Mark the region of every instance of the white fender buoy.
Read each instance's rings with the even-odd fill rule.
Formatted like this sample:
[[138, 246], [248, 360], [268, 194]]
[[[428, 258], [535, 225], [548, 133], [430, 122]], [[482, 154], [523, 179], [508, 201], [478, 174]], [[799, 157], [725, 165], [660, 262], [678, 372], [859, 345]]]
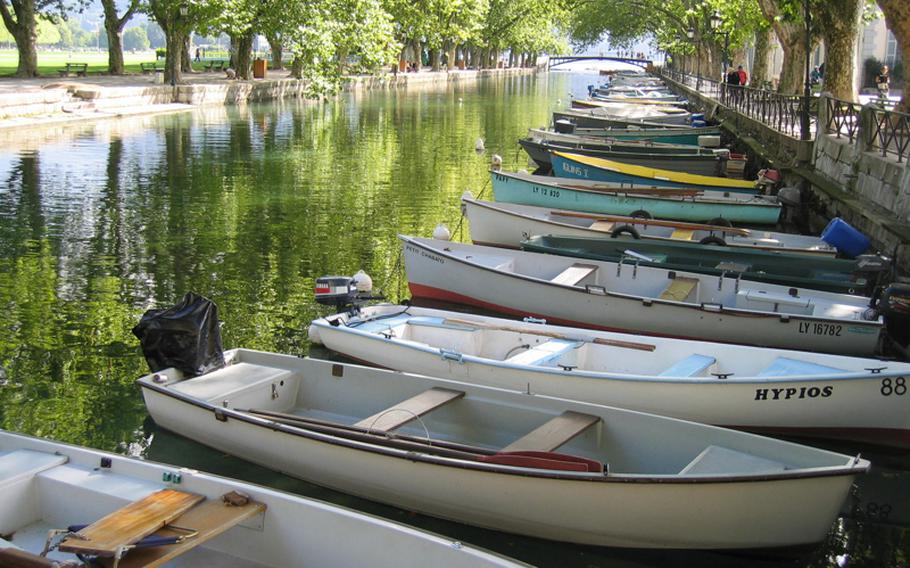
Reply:
[[371, 277], [365, 272], [361, 268], [352, 278], [358, 292], [365, 293], [371, 292], [373, 287], [373, 282]]
[[463, 100], [460, 96], [457, 100], [457, 101], [460, 105], [463, 101]]
[[436, 227], [433, 232], [433, 238], [439, 240], [443, 240], [447, 241], [451, 239], [451, 234], [448, 228], [444, 224], [440, 223]]
[[462, 193], [461, 198], [464, 199], [473, 199], [473, 194], [470, 189], [467, 189]]
[[477, 152], [481, 152], [485, 150], [485, 144], [483, 138], [478, 138], [475, 143], [475, 149]]
[[314, 325], [310, 324], [307, 331], [308, 338], [311, 343], [316, 344], [322, 344], [322, 342], [318, 332], [318, 328]]
[[517, 172], [522, 175], [527, 175], [529, 174], [528, 170], [524, 169], [521, 169]]
[[499, 154], [494, 154], [491, 159], [491, 165], [494, 170], [498, 170], [501, 169], [502, 165], [502, 158]]

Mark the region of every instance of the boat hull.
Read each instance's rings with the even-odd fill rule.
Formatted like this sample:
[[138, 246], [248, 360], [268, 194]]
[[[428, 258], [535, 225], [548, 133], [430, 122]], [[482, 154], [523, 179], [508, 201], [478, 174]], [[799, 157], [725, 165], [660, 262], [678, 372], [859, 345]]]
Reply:
[[[214, 419], [215, 406], [181, 399], [142, 380], [140, 384], [148, 410], [158, 425], [217, 449], [326, 487], [415, 511], [492, 529], [581, 544], [627, 547], [712, 549], [778, 547], [823, 540], [856, 474], [744, 480], [729, 479], [716, 483], [658, 483], [639, 481], [550, 478], [473, 469], [409, 459], [408, 455], [368, 451], [330, 436], [297, 434], [267, 421], [248, 418], [229, 409], [221, 410], [224, 421]], [[339, 381], [367, 371], [344, 365]], [[692, 503], [698, 503], [699, 515], [692, 515]], [[332, 363], [325, 362], [325, 373], [331, 373]]]
[[[735, 375], [722, 380], [712, 377], [661, 377], [611, 371], [593, 372], [579, 367], [567, 372], [554, 363], [543, 366], [518, 365], [465, 352], [446, 358], [441, 357], [439, 348], [413, 338], [407, 341], [359, 330], [355, 327], [329, 325], [330, 317], [313, 322], [319, 341], [327, 347], [346, 356], [386, 368], [508, 389], [525, 389], [533, 393], [620, 407], [705, 423], [756, 431], [848, 440], [906, 448], [910, 447], [910, 400], [900, 396], [882, 397], [883, 384], [896, 385], [906, 371], [842, 372], [810, 377], [739, 377]], [[409, 308], [417, 317], [455, 318], [460, 329], [470, 328], [471, 321], [479, 321], [477, 329], [491, 328], [526, 329], [530, 338], [538, 325], [424, 308]], [[543, 332], [587, 341], [605, 336], [596, 332], [547, 325]], [[690, 349], [699, 354], [712, 354], [732, 347], [693, 343]], [[641, 343], [641, 337], [617, 334], [608, 336], [607, 340]], [[668, 348], [667, 340], [656, 339], [655, 358]], [[753, 349], [734, 347], [744, 353], [729, 356], [748, 357]], [[621, 356], [623, 348], [615, 348], [615, 356]], [[578, 363], [569, 356], [565, 363]], [[869, 366], [879, 365], [877, 361], [868, 361]]]
[[[701, 222], [720, 217], [735, 223], [752, 224], [776, 224], [780, 214], [780, 206], [763, 201], [720, 201], [700, 198], [688, 199], [670, 197], [666, 198], [617, 193], [612, 194], [540, 183], [497, 172], [491, 172], [493, 190], [496, 201], [595, 213], [627, 215], [637, 211], [647, 211], [652, 217], [697, 222]], [[553, 183], [571, 183], [570, 179], [552, 178]]]
[[[773, 312], [762, 312], [726, 307], [718, 300], [687, 303], [606, 291], [601, 287], [568, 286], [495, 268], [496, 260], [507, 264], [509, 256], [495, 254], [495, 249], [476, 248], [471, 261], [435, 248], [409, 237], [403, 237], [403, 252], [410, 291], [413, 296], [476, 306], [506, 314], [544, 319], [553, 324], [671, 337], [862, 356], [872, 356], [877, 350], [882, 329], [881, 321], [842, 320]], [[553, 273], [558, 273], [560, 267], [572, 264], [561, 257], [509, 251], [509, 255], [522, 254], [526, 260], [546, 267], [547, 262], [557, 263]], [[634, 281], [642, 271], [655, 269], [639, 268], [628, 264], [620, 271], [619, 278]], [[587, 261], [607, 273], [616, 271], [616, 264]], [[735, 285], [731, 277], [721, 286], [707, 282], [706, 290]], [[720, 278], [705, 276], [717, 283]]]
[[573, 159], [571, 154], [564, 154], [560, 152], [552, 152], [550, 158], [553, 174], [559, 177], [616, 183], [645, 184], [671, 188], [693, 188], [702, 190], [719, 191], [749, 195], [757, 193], [755, 186], [741, 187], [737, 185], [722, 185], [723, 178], [717, 178], [717, 183], [709, 185], [700, 183], [696, 180], [675, 181], [656, 174], [652, 177], [647, 177], [628, 172], [598, 167]]
[[622, 152], [571, 145], [547, 144], [525, 139], [520, 139], [519, 143], [533, 160], [545, 171], [550, 171], [552, 167], [550, 150], [565, 151], [632, 164], [648, 166], [668, 170], [704, 175], [723, 176], [726, 172], [727, 159], [712, 155], [678, 155], [662, 153], [650, 154], [646, 149], [642, 149], [642, 153]]

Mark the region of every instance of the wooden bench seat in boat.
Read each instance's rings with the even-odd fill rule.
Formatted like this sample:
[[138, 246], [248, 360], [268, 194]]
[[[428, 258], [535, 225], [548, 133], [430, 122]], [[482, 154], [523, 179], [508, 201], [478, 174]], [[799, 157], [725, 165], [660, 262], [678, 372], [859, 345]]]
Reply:
[[554, 338], [515, 355], [504, 361], [511, 364], [526, 365], [545, 365], [554, 361], [564, 354], [583, 345], [582, 341], [567, 340]]
[[746, 453], [714, 445], [710, 445], [680, 471], [680, 475], [728, 474], [732, 476], [746, 474], [746, 475], [784, 471], [788, 468], [782, 463]]
[[586, 278], [594, 274], [598, 267], [594, 265], [575, 263], [561, 272], [550, 280], [551, 282], [562, 285], [571, 286], [577, 286]]
[[659, 374], [659, 376], [674, 377], [693, 377], [702, 373], [716, 362], [716, 358], [697, 354], [693, 354], [677, 362]]
[[688, 229], [674, 229], [670, 236], [671, 239], [680, 240], [692, 240], [696, 230]]
[[244, 362], [239, 362], [201, 376], [175, 384], [173, 389], [204, 400], [211, 400], [212, 398], [225, 399], [236, 393], [261, 384], [289, 378], [293, 373], [286, 369]]
[[757, 376], [766, 377], [770, 377], [794, 375], [803, 375], [834, 374], [847, 372], [843, 369], [836, 368], [805, 361], [784, 357], [777, 357], [770, 365], [759, 372]]
[[[119, 563], [119, 568], [150, 568], [162, 565], [195, 547], [217, 536], [238, 524], [265, 511], [267, 505], [251, 500], [246, 504], [230, 506], [219, 500], [208, 500], [188, 510], [174, 521], [171, 525], [194, 530], [195, 535], [176, 544], [132, 550]], [[163, 537], [180, 536], [183, 531], [172, 530], [167, 526], [153, 534]], [[112, 559], [105, 559], [101, 565], [113, 566]]]
[[591, 231], [592, 230], [611, 233], [614, 228], [615, 224], [613, 222], [601, 220], [597, 220], [588, 227]]
[[671, 281], [660, 295], [660, 299], [680, 302], [684, 302], [692, 292], [696, 290], [699, 283], [699, 279], [684, 277], [676, 277]]
[[509, 452], [532, 451], [551, 452], [563, 445], [593, 425], [601, 421], [601, 417], [570, 411], [565, 411], [560, 415], [551, 419], [539, 427], [505, 447], [499, 453]]
[[385, 432], [396, 429], [421, 416], [439, 407], [464, 396], [465, 392], [448, 389], [434, 387], [358, 422], [354, 426], [368, 429], [374, 432], [380, 431]]

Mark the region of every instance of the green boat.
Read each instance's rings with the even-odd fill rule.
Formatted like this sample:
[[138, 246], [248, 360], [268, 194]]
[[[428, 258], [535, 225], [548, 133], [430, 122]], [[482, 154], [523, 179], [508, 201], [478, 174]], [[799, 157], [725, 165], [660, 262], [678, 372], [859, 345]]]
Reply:
[[491, 171], [491, 177], [495, 201], [594, 213], [625, 215], [638, 214], [655, 218], [697, 222], [701, 223], [721, 217], [735, 223], [754, 225], [772, 225], [778, 222], [781, 206], [775, 197], [691, 191], [689, 196], [685, 190], [675, 190], [630, 184], [608, 183], [511, 172]]
[[602, 261], [619, 261], [633, 265], [743, 278], [748, 280], [841, 293], [869, 295], [890, 266], [884, 258], [868, 257], [852, 260], [824, 257], [809, 257], [788, 252], [734, 248], [718, 245], [681, 242], [654, 242], [627, 237], [611, 238], [538, 235], [521, 242], [521, 248], [525, 250]]

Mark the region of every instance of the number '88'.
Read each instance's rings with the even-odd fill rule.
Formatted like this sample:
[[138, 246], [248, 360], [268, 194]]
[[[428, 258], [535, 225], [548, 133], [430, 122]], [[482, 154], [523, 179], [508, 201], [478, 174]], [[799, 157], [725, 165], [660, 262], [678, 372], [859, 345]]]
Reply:
[[887, 378], [883, 379], [880, 391], [883, 396], [889, 396], [893, 394], [898, 396], [906, 394], [907, 390], [906, 381], [905, 377], [898, 377], [895, 379]]

